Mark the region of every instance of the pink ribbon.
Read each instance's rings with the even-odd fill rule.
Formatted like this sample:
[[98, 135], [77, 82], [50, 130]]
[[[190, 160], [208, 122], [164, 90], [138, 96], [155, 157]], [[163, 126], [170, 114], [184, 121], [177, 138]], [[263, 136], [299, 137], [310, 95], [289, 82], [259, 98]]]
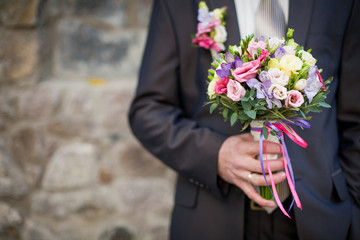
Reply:
[[[286, 121], [278, 122], [273, 124], [268, 122], [265, 125], [268, 135], [272, 129], [275, 131], [279, 139], [280, 139], [285, 171], [286, 176], [289, 187], [293, 197], [293, 200], [290, 206], [288, 212], [292, 208], [294, 200], [298, 208], [302, 210], [302, 206], [299, 198], [295, 188], [294, 180], [294, 176], [290, 160], [285, 143], [284, 137], [284, 133], [293, 141], [300, 146], [306, 148], [307, 144], [288, 124], [292, 124], [307, 128], [311, 127], [306, 121], [297, 119], [295, 119], [291, 122]], [[267, 139], [264, 140], [264, 150], [263, 147], [263, 135], [262, 128], [252, 128], [252, 130], [260, 132], [260, 138], [259, 142], [260, 150], [260, 161], [263, 174], [266, 183], [276, 202], [280, 209], [287, 217], [291, 218], [284, 208], [279, 198], [274, 181], [272, 173], [267, 156], [266, 152]], [[269, 171], [269, 175], [272, 188], [272, 191], [266, 179], [263, 163], [263, 149], [265, 153], [266, 164]]]

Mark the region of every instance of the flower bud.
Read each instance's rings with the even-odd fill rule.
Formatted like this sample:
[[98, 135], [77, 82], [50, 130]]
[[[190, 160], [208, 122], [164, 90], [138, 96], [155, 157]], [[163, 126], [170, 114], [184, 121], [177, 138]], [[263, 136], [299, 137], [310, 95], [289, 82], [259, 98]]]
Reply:
[[297, 90], [301, 91], [305, 88], [306, 84], [306, 79], [301, 79], [297, 81], [294, 88]]

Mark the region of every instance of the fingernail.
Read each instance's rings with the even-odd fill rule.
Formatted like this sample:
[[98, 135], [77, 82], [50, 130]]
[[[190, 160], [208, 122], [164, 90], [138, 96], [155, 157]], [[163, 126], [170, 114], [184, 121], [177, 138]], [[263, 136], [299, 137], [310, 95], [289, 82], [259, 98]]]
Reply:
[[281, 178], [285, 179], [286, 177], [286, 176], [285, 172], [281, 172]]

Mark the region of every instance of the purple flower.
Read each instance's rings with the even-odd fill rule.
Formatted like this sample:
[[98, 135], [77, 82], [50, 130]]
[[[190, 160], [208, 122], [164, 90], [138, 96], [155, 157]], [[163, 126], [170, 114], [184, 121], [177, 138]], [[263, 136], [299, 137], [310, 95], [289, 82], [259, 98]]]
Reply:
[[258, 42], [263, 41], [261, 42], [266, 42], [267, 38], [264, 36], [260, 36], [258, 40]]
[[279, 60], [286, 54], [286, 50], [282, 47], [278, 47], [280, 48], [277, 48], [274, 54], [274, 57]]
[[225, 61], [228, 63], [234, 62], [235, 60], [234, 56], [229, 52], [226, 52], [225, 57]]
[[234, 69], [239, 68], [241, 68], [243, 64], [243, 63], [237, 55], [235, 57], [234, 65]]
[[321, 82], [317, 79], [317, 67], [315, 66], [311, 66], [308, 72], [308, 77], [304, 91], [306, 95], [309, 100], [309, 103], [311, 103], [314, 97], [319, 91], [322, 86]]
[[267, 71], [263, 71], [259, 74], [259, 78], [261, 82], [266, 82], [271, 79], [270, 78], [270, 77]]
[[216, 74], [218, 75], [220, 79], [224, 77], [226, 77], [230, 75], [231, 75], [231, 70], [230, 70], [232, 66], [232, 63], [222, 63], [220, 69], [216, 70]]
[[272, 83], [270, 82], [272, 81], [261, 82], [254, 78], [250, 79], [245, 83], [251, 88], [255, 88], [256, 90], [257, 95], [255, 96], [259, 99], [263, 99], [264, 97], [268, 105], [269, 109], [272, 109], [272, 103], [274, 103], [279, 107], [281, 107], [282, 106], [280, 100], [276, 99], [271, 95], [273, 94], [269, 94], [268, 90]]

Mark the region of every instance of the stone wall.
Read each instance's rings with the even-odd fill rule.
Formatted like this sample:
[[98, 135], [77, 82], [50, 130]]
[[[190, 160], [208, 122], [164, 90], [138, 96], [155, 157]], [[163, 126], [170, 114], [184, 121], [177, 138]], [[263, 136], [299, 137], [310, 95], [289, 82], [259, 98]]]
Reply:
[[146, 152], [133, 137], [128, 127], [126, 114], [136, 85], [137, 74], [145, 41], [152, 0], [0, 0], [0, 239], [49, 240], [55, 239], [78, 240], [103, 240], [167, 239], [170, 213], [173, 202], [173, 191], [175, 174]]

